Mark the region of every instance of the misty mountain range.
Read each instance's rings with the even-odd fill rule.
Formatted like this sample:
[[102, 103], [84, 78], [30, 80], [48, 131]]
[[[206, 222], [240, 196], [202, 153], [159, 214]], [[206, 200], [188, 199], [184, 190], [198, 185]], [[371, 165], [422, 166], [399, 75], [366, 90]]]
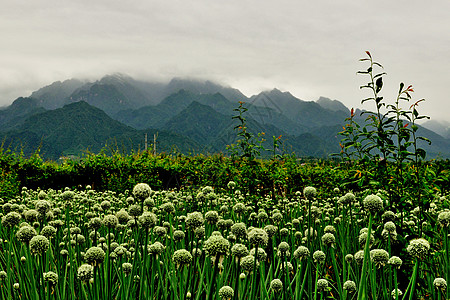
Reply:
[[[85, 150], [97, 152], [106, 147], [117, 148], [126, 152], [144, 150], [144, 135], [148, 135], [148, 144], [153, 143], [153, 137], [157, 136], [157, 152], [208, 153], [226, 152], [226, 145], [236, 142], [236, 132], [233, 128], [238, 124], [232, 117], [240, 101], [246, 102], [247, 111], [246, 116], [248, 129], [255, 135], [262, 132], [266, 141], [262, 144], [266, 148], [272, 148], [272, 136], [282, 136], [283, 143], [280, 152], [290, 153], [294, 152], [299, 156], [324, 157], [340, 150], [338, 133], [351, 112], [342, 102], [321, 97], [318, 101], [302, 101], [288, 92], [282, 92], [276, 89], [248, 97], [236, 89], [211, 82], [180, 79], [174, 79], [167, 83], [141, 82], [123, 74], [107, 75], [94, 83], [75, 79], [55, 82], [32, 93], [30, 97], [17, 98], [10, 106], [0, 110], [0, 137], [5, 147], [28, 154], [32, 153], [39, 147], [43, 157], [53, 159], [69, 155], [79, 156]], [[421, 126], [419, 134], [432, 140], [433, 144], [426, 149], [429, 157], [450, 158], [450, 125], [429, 121], [429, 130]]]

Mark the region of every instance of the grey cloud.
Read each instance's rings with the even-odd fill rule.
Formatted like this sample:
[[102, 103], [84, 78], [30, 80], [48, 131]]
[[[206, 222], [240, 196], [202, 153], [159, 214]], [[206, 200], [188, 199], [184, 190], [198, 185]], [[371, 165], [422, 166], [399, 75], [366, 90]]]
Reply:
[[448, 16], [450, 4], [447, 0], [425, 1], [330, 1], [261, 1], [245, 0], [215, 1], [205, 0], [183, 1], [113, 1], [109, 0], [37, 1], [6, 1], [0, 13], [0, 40], [5, 41], [0, 49], [0, 103], [5, 104], [53, 81], [76, 77], [94, 77], [117, 71], [150, 78], [169, 78], [173, 76], [191, 76], [222, 81], [251, 94], [273, 87], [291, 91], [297, 97], [307, 100], [316, 100], [321, 95], [340, 100], [350, 106], [358, 106], [365, 94], [357, 88], [365, 79], [354, 74], [362, 66], [357, 59], [370, 49], [376, 58], [384, 64], [388, 73], [386, 91], [395, 95], [399, 81], [415, 85], [417, 96], [428, 98], [422, 109], [434, 117], [447, 119], [450, 106], [446, 92], [448, 77], [449, 61], [446, 57], [450, 49], [450, 22]]

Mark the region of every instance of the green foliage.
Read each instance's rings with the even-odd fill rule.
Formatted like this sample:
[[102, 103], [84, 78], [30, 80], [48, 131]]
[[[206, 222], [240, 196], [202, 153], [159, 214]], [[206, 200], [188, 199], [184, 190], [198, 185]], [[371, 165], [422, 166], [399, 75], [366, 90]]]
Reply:
[[247, 125], [247, 121], [245, 117], [245, 113], [249, 110], [244, 106], [245, 102], [239, 102], [239, 107], [233, 110], [237, 112], [237, 115], [233, 116], [232, 119], [238, 120], [239, 124], [234, 127], [237, 132], [238, 140], [237, 138], [236, 144], [232, 144], [227, 147], [233, 158], [238, 157], [245, 158], [252, 162], [256, 157], [257, 159], [261, 154], [261, 150], [263, 149], [262, 144], [265, 140], [260, 137], [265, 133], [259, 133], [257, 138], [248, 130]]
[[[343, 137], [341, 141], [341, 158], [347, 161], [356, 160], [363, 165], [366, 172], [364, 178], [370, 177], [371, 188], [384, 188], [389, 192], [390, 205], [397, 205], [399, 209], [407, 204], [407, 199], [413, 195], [417, 200], [413, 205], [419, 205], [424, 208], [426, 204], [421, 201], [421, 197], [426, 191], [426, 176], [424, 176], [424, 166], [423, 161], [426, 157], [426, 152], [420, 145], [420, 140], [431, 144], [430, 140], [417, 135], [417, 120], [424, 119], [429, 117], [420, 115], [417, 109], [417, 105], [424, 100], [416, 101], [408, 110], [402, 109], [403, 105], [411, 100], [412, 86], [407, 87], [401, 82], [397, 96], [393, 104], [387, 103], [381, 95], [385, 73], [381, 64], [373, 60], [372, 55], [367, 51], [367, 57], [359, 60], [369, 64], [367, 70], [357, 72], [369, 77], [369, 82], [359, 88], [371, 90], [371, 96], [362, 100], [361, 103], [371, 102], [376, 106], [374, 111], [362, 111], [361, 116], [366, 116], [363, 126], [356, 120], [353, 108], [341, 134]], [[407, 177], [414, 180], [413, 191], [406, 189]], [[405, 170], [411, 166], [415, 169], [410, 178]]]

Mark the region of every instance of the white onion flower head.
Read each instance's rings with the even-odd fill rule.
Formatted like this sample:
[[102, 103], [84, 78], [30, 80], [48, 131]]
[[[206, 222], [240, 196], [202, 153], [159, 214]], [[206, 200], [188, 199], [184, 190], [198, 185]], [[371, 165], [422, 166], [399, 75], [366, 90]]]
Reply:
[[373, 263], [379, 268], [385, 266], [389, 259], [389, 254], [386, 250], [382, 249], [374, 249], [370, 251], [370, 257]]
[[50, 271], [43, 274], [44, 281], [48, 282], [51, 286], [55, 286], [58, 282], [58, 274], [52, 271]]
[[77, 275], [78, 279], [84, 282], [88, 282], [92, 277], [93, 279], [93, 266], [89, 264], [84, 264], [80, 266], [77, 271]]
[[299, 259], [300, 261], [305, 258], [309, 257], [310, 253], [309, 249], [307, 247], [303, 246], [299, 246], [294, 252], [293, 254], [295, 258]]
[[403, 292], [399, 289], [394, 289], [393, 291], [392, 289], [391, 296], [394, 298], [392, 299], [396, 299], [396, 294], [398, 294], [399, 299], [403, 294]]
[[267, 246], [268, 242], [268, 235], [266, 231], [262, 229], [258, 228], [253, 228], [248, 234], [248, 239], [251, 245], [253, 245], [265, 248]]
[[35, 236], [37, 235], [37, 233], [35, 229], [33, 227], [29, 226], [23, 226], [17, 231], [16, 236], [18, 240], [26, 244]]
[[132, 270], [132, 264], [127, 262], [124, 262], [122, 265], [122, 269], [125, 274], [126, 275], [130, 274]]
[[348, 293], [352, 293], [356, 292], [356, 283], [353, 281], [349, 280], [345, 282], [344, 281], [343, 289], [347, 291]]
[[411, 256], [418, 259], [422, 259], [426, 257], [427, 256], [430, 249], [430, 245], [428, 241], [422, 238], [417, 238], [419, 239], [415, 239], [411, 240], [406, 250]]
[[133, 197], [139, 201], [143, 201], [150, 196], [152, 191], [149, 185], [145, 183], [138, 183], [133, 189]]
[[328, 280], [324, 279], [319, 279], [317, 282], [317, 290], [320, 292], [324, 292], [328, 290]]
[[365, 210], [371, 213], [376, 213], [382, 210], [383, 208], [383, 202], [381, 198], [378, 196], [373, 194], [365, 197], [363, 201], [363, 205]]
[[401, 266], [403, 262], [401, 258], [397, 256], [392, 256], [390, 259], [389, 257], [388, 264], [393, 266], [398, 269], [400, 269]]
[[450, 211], [446, 211], [439, 213], [439, 214], [437, 219], [439, 224], [443, 227], [449, 227], [450, 225]]
[[322, 251], [320, 250], [318, 250], [314, 252], [313, 255], [314, 262], [323, 264], [324, 263], [326, 258], [326, 254]]
[[41, 255], [45, 253], [49, 248], [50, 243], [46, 236], [40, 235], [36, 235], [30, 240], [29, 244], [31, 253], [37, 255]]
[[189, 251], [185, 249], [181, 249], [175, 251], [172, 257], [172, 259], [178, 268], [180, 266], [182, 267], [189, 264], [192, 260], [193, 257]]
[[211, 236], [204, 242], [203, 249], [213, 260], [217, 257], [222, 258], [220, 257], [227, 256], [230, 245], [229, 241], [223, 237], [218, 235], [215, 235]]
[[283, 287], [282, 281], [279, 279], [274, 279], [270, 282], [270, 286], [271, 290], [275, 293], [280, 293]]
[[246, 224], [242, 222], [238, 223], [236, 223], [231, 226], [231, 232], [238, 238], [246, 238], [247, 236], [247, 231]]
[[265, 261], [267, 259], [267, 255], [266, 251], [262, 248], [258, 248], [257, 255], [256, 252], [256, 248], [252, 248], [249, 252], [250, 255], [255, 256], [256, 256], [257, 260], [261, 262], [261, 261]]
[[325, 233], [322, 237], [322, 242], [324, 245], [334, 247], [335, 242], [335, 238], [334, 234], [327, 232], [329, 233]]
[[103, 220], [103, 224], [107, 227], [112, 229], [113, 228], [117, 227], [118, 223], [118, 220], [116, 216], [111, 214], [110, 215], [106, 215]]
[[305, 197], [309, 200], [311, 200], [317, 195], [317, 191], [316, 188], [309, 186], [308, 186], [304, 188], [303, 193]]
[[187, 214], [185, 222], [187, 227], [194, 229], [203, 225], [204, 223], [204, 221], [202, 213], [198, 212], [193, 212]]
[[220, 298], [223, 300], [227, 300], [232, 298], [234, 295], [234, 289], [229, 286], [224, 286], [220, 288], [218, 293]]
[[142, 227], [147, 229], [154, 226], [157, 222], [157, 215], [151, 212], [144, 212], [140, 217], [139, 215], [138, 221], [139, 223]]
[[248, 255], [249, 253], [248, 247], [243, 244], [237, 243], [238, 244], [234, 244], [231, 248], [231, 253], [232, 255], [238, 257], [236, 258], [241, 258]]
[[[241, 259], [240, 264], [241, 268], [247, 272], [248, 273], [252, 272], [254, 267], [255, 257], [252, 255], [247, 255]], [[260, 261], [256, 260], [256, 268], [260, 267], [259, 266], [259, 262]]]
[[104, 250], [103, 249], [99, 247], [93, 246], [87, 250], [84, 256], [86, 262], [94, 266], [96, 266], [100, 264], [104, 261], [106, 255]]
[[440, 291], [445, 291], [447, 288], [447, 283], [445, 279], [443, 278], [435, 278], [433, 282], [433, 286], [437, 289], [442, 290]]
[[389, 232], [391, 233], [396, 231], [396, 225], [391, 221], [389, 221], [384, 224], [384, 229]]

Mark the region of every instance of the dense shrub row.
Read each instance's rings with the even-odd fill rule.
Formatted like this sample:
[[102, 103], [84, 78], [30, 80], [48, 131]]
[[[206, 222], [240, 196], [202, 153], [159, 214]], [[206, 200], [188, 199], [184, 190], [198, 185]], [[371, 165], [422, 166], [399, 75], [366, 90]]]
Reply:
[[[292, 156], [285, 156], [279, 159], [250, 161], [242, 158], [232, 159], [221, 154], [189, 156], [181, 155], [177, 156], [161, 154], [155, 156], [148, 152], [142, 152], [130, 154], [110, 153], [88, 154], [80, 160], [68, 160], [61, 163], [45, 161], [37, 154], [28, 158], [0, 149], [0, 197], [10, 197], [18, 195], [21, 187], [46, 189], [50, 188], [57, 189], [89, 185], [98, 190], [124, 191], [129, 190], [138, 182], [148, 182], [153, 189], [176, 189], [182, 186], [202, 186], [209, 185], [223, 190], [231, 179], [252, 194], [290, 195], [310, 184], [321, 186], [324, 192], [328, 192], [337, 186], [356, 191], [367, 188], [379, 189], [384, 188], [372, 172], [373, 167], [362, 163], [354, 164], [328, 160], [305, 160]], [[448, 191], [450, 178], [450, 160], [427, 162], [424, 169], [428, 171], [424, 174], [429, 190], [438, 190], [444, 193]], [[412, 168], [405, 167], [404, 178], [408, 186], [408, 169], [412, 173]]]

